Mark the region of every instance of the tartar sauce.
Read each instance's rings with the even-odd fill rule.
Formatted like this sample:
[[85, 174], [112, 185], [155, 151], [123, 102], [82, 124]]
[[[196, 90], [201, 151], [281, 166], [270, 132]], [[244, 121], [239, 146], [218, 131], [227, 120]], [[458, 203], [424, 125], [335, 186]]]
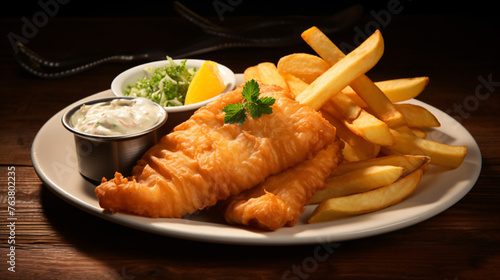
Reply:
[[154, 126], [160, 119], [162, 115], [158, 107], [154, 105], [151, 101], [144, 98], [133, 99], [135, 100], [121, 99], [115, 99], [109, 102], [105, 102], [88, 105], [83, 105], [72, 115], [71, 120], [74, 129], [85, 133], [97, 135], [111, 136], [131, 134], [143, 131]]

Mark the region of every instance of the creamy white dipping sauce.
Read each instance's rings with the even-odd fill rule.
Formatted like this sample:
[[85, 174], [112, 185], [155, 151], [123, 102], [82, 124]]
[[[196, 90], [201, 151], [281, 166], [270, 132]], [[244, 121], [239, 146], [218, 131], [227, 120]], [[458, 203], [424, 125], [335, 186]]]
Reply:
[[159, 122], [162, 115], [158, 107], [154, 105], [151, 101], [144, 98], [138, 98], [133, 100], [123, 99], [115, 99], [109, 102], [105, 102], [88, 105], [83, 105], [72, 115], [71, 120], [74, 129], [85, 133], [97, 135], [110, 136], [123, 135], [137, 133], [143, 131], [152, 127]]

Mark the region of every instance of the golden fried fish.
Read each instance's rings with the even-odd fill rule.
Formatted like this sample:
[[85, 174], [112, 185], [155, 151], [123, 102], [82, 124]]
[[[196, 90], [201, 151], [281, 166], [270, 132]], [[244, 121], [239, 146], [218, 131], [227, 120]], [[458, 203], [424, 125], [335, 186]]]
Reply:
[[116, 173], [114, 178], [108, 181], [104, 180], [95, 190], [101, 207], [113, 213], [118, 212], [132, 213], [149, 217], [179, 217], [216, 204], [219, 200], [224, 200], [260, 183], [267, 177], [280, 172], [310, 157], [335, 140], [335, 128], [316, 111], [293, 100], [289, 92], [277, 86], [260, 85], [261, 96], [270, 96], [276, 99], [272, 113], [255, 119], [250, 117], [244, 124], [225, 124], [223, 108], [228, 104], [239, 103], [243, 101], [241, 86], [196, 111], [190, 119], [176, 127], [174, 131], [161, 138], [158, 144], [148, 150], [133, 169], [132, 175], [125, 178], [120, 173]]
[[324, 189], [326, 179], [342, 160], [342, 154], [343, 142], [337, 141], [319, 152], [313, 158], [303, 161], [296, 165], [278, 174], [269, 177], [262, 183], [231, 198], [224, 202], [223, 211], [226, 221], [231, 224], [235, 224], [244, 225], [265, 230], [275, 230], [284, 226], [291, 226], [295, 225], [302, 214], [307, 204], [317, 189]]

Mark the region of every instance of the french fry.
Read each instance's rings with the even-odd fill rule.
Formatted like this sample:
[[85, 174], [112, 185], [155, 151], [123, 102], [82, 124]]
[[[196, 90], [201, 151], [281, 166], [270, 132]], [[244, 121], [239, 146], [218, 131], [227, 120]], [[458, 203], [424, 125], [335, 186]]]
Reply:
[[350, 161], [356, 161], [370, 159], [376, 157], [379, 153], [380, 149], [380, 145], [374, 144], [355, 134], [350, 130], [340, 121], [336, 119], [328, 113], [322, 110], [321, 111], [323, 117], [336, 127], [336, 132], [338, 136], [345, 144], [344, 148], [342, 151], [345, 160]]
[[330, 105], [334, 108], [330, 108], [327, 102], [324, 106], [328, 111], [334, 110], [340, 114], [344, 118], [349, 122], [353, 122], [357, 118], [358, 118], [361, 113], [363, 109], [359, 106], [346, 95], [341, 92], [339, 92], [330, 99]]
[[[374, 83], [387, 97], [393, 103], [397, 102], [406, 101], [413, 98], [417, 97], [426, 87], [428, 85], [429, 79], [428, 77], [416, 77], [412, 78], [402, 78], [376, 82]], [[356, 103], [362, 107], [367, 107], [366, 103], [362, 100], [350, 86], [348, 86], [343, 90], [345, 94], [352, 98]]]
[[413, 104], [395, 104], [396, 108], [402, 113], [406, 122], [409, 127], [421, 128], [432, 127], [439, 127], [440, 123], [436, 117], [433, 114], [423, 107]]
[[330, 65], [334, 65], [335, 64], [342, 59], [345, 55], [326, 35], [315, 26], [312, 27], [304, 31], [301, 35], [302, 39], [322, 58]]
[[359, 109], [359, 114], [353, 118], [349, 115], [342, 115], [343, 112], [347, 114], [355, 114], [356, 110], [343, 110], [336, 106], [333, 102], [329, 103], [327, 102], [321, 109], [322, 112], [326, 112], [341, 122], [351, 131], [355, 134], [374, 144], [390, 146], [394, 143], [394, 139], [387, 124], [383, 122], [367, 112], [363, 109]]
[[426, 169], [431, 159], [427, 156], [419, 155], [390, 155], [361, 161], [353, 162], [344, 162], [338, 166], [331, 176], [338, 176], [347, 173], [352, 172], [356, 170], [366, 168], [372, 166], [390, 165], [403, 167], [405, 171], [404, 176], [420, 168]]
[[423, 130], [418, 128], [411, 128], [412, 134], [413, 134], [418, 137], [421, 138], [426, 138], [428, 133]]
[[396, 108], [394, 105], [376, 85], [364, 74], [350, 84], [350, 85], [355, 91], [365, 102], [372, 113], [378, 118], [385, 122], [389, 127], [394, 128], [401, 127], [406, 125], [405, 121], [402, 115]]
[[364, 101], [363, 99], [359, 97], [355, 91], [349, 86], [342, 90], [342, 93], [349, 97], [352, 101], [362, 108], [368, 108], [368, 106]]
[[351, 216], [372, 212], [389, 207], [401, 201], [410, 195], [417, 187], [421, 181], [423, 174], [422, 168], [417, 170], [391, 184], [369, 191], [362, 193], [328, 199], [322, 202], [316, 207], [307, 223], [315, 223], [331, 221]]
[[246, 82], [253, 79], [257, 81], [261, 81], [259, 70], [257, 66], [252, 66], [247, 68], [246, 68], [243, 74], [244, 74], [244, 81]]
[[292, 93], [294, 97], [298, 96], [309, 84], [308, 84], [302, 80], [292, 74], [288, 73], [282, 73], [280, 72], [283, 77], [285, 80], [291, 93]]
[[386, 123], [381, 121], [374, 116], [370, 114], [364, 110], [361, 110], [360, 114], [354, 121], [350, 122], [344, 122], [347, 127], [356, 134], [362, 137], [368, 141], [382, 146], [392, 146], [394, 143], [394, 137], [389, 135], [391, 134], [390, 129]]
[[441, 126], [438, 120], [428, 109], [412, 104], [395, 103], [415, 98], [425, 89], [429, 81], [428, 77], [407, 78], [373, 82], [364, 74], [376, 64], [382, 55], [384, 48], [383, 38], [378, 29], [354, 51], [346, 55], [324, 34], [317, 27], [312, 27], [302, 33], [302, 38], [318, 54], [296, 53], [284, 56], [276, 64], [266, 62], [247, 68], [244, 73], [245, 81], [255, 79], [264, 84], [274, 84], [289, 90], [297, 101], [319, 111], [336, 129], [338, 138], [345, 144], [342, 152], [344, 160], [325, 182], [326, 188], [315, 193], [310, 203], [319, 203], [308, 222], [313, 223], [328, 221], [375, 211], [396, 204], [412, 193], [419, 184], [429, 165], [434, 164], [450, 168], [456, 168], [462, 164], [467, 152], [467, 147], [448, 145], [425, 139], [427, 135], [425, 128]]
[[403, 167], [387, 165], [380, 166], [376, 165], [354, 170], [350, 172], [337, 176], [331, 176], [326, 180], [324, 189], [316, 191], [310, 202], [312, 204], [317, 204], [334, 197], [340, 197], [372, 190], [393, 183], [403, 175], [404, 169]]
[[[350, 84], [351, 88], [359, 95], [368, 106], [373, 114], [378, 118], [387, 123], [389, 127], [394, 128], [406, 125], [402, 114], [398, 112], [392, 103], [387, 97], [363, 72], [357, 79], [353, 80]], [[322, 32], [316, 27], [312, 27], [302, 33], [302, 37], [315, 51], [322, 58], [333, 67], [336, 64], [342, 61], [345, 56], [343, 52]]]
[[274, 63], [268, 62], [262, 62], [257, 65], [257, 69], [258, 67], [260, 81], [264, 84], [271, 85], [277, 85], [285, 89], [288, 89], [288, 86], [285, 80], [278, 71], [276, 66]]
[[293, 75], [299, 78], [308, 84], [312, 83], [313, 81], [326, 71], [331, 66], [318, 56], [310, 54], [304, 53], [295, 53], [293, 54], [287, 55], [280, 58], [277, 64], [277, 68], [280, 73], [288, 73]]
[[402, 127], [395, 128], [395, 130], [405, 133], [412, 134], [413, 136], [413, 132], [412, 129], [407, 126], [400, 126]]
[[410, 154], [425, 155], [430, 157], [430, 163], [452, 169], [459, 167], [462, 163], [467, 153], [467, 146], [457, 146], [445, 144], [425, 139], [420, 138], [416, 136], [390, 129], [395, 139], [394, 145], [387, 147], [382, 147], [381, 149], [384, 153], [389, 155], [394, 154]]
[[[341, 138], [339, 139], [344, 142], [344, 147], [342, 150], [342, 154], [345, 161], [357, 161], [375, 157], [376, 155], [371, 154], [368, 150], [368, 152], [360, 149], [359, 146], [354, 146], [350, 144], [345, 140]], [[378, 153], [380, 150], [380, 145], [375, 145], [376, 149], [378, 150], [373, 149], [374, 153]], [[362, 139], [365, 143], [371, 143], [369, 142], [363, 139]]]
[[351, 99], [341, 91], [333, 96], [329, 101], [324, 104], [321, 110], [327, 112], [345, 124], [351, 131], [369, 141], [379, 145], [392, 145], [394, 140], [386, 123], [383, 122], [373, 116], [360, 107]]
[[300, 94], [296, 98], [296, 100], [313, 108], [318, 110], [334, 95], [353, 82], [357, 78], [365, 73], [375, 65], [382, 56], [384, 48], [383, 37], [378, 29], [358, 47], [346, 56], [341, 59], [320, 76], [313, 82]]

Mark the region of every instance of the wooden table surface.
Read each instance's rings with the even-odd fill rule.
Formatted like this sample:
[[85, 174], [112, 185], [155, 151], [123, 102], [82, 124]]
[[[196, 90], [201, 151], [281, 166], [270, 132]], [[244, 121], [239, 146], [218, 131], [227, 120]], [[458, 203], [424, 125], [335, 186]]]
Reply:
[[[0, 245], [0, 279], [352, 279], [500, 279], [500, 190], [498, 186], [500, 170], [500, 130], [497, 125], [500, 118], [500, 73], [499, 69], [500, 27], [497, 18], [449, 15], [392, 14], [383, 22], [368, 13], [353, 26], [330, 36], [336, 44], [353, 45], [360, 34], [379, 25], [387, 45], [383, 58], [367, 75], [374, 80], [422, 76], [429, 76], [430, 83], [419, 99], [459, 118], [460, 123], [473, 135], [481, 150], [483, 163], [480, 177], [470, 192], [452, 207], [434, 217], [412, 226], [386, 234], [336, 243], [293, 246], [242, 246], [215, 244], [165, 237], [133, 229], [109, 222], [80, 210], [61, 199], [49, 190], [35, 173], [29, 151], [36, 134], [49, 118], [70, 104], [89, 95], [108, 89], [113, 78], [134, 64], [106, 64], [81, 74], [60, 79], [39, 79], [25, 72], [16, 64], [11, 43], [4, 38], [0, 51], [0, 120]], [[201, 33], [197, 28], [176, 17], [134, 18], [61, 18], [55, 17], [29, 34], [27, 45], [48, 57], [60, 57], [93, 51], [135, 50], [152, 47], [168, 49]], [[276, 49], [244, 48], [213, 52], [195, 57], [215, 60], [240, 73], [247, 67], [264, 61], [277, 62], [281, 56], [296, 52], [313, 52], [304, 42], [292, 46]], [[2, 34], [15, 33], [22, 37], [24, 23], [19, 17], [1, 19]], [[9, 197], [15, 196], [15, 227], [11, 232], [8, 208]], [[15, 272], [10, 271], [11, 249], [15, 249]], [[8, 185], [15, 175], [15, 194], [9, 195]]]

